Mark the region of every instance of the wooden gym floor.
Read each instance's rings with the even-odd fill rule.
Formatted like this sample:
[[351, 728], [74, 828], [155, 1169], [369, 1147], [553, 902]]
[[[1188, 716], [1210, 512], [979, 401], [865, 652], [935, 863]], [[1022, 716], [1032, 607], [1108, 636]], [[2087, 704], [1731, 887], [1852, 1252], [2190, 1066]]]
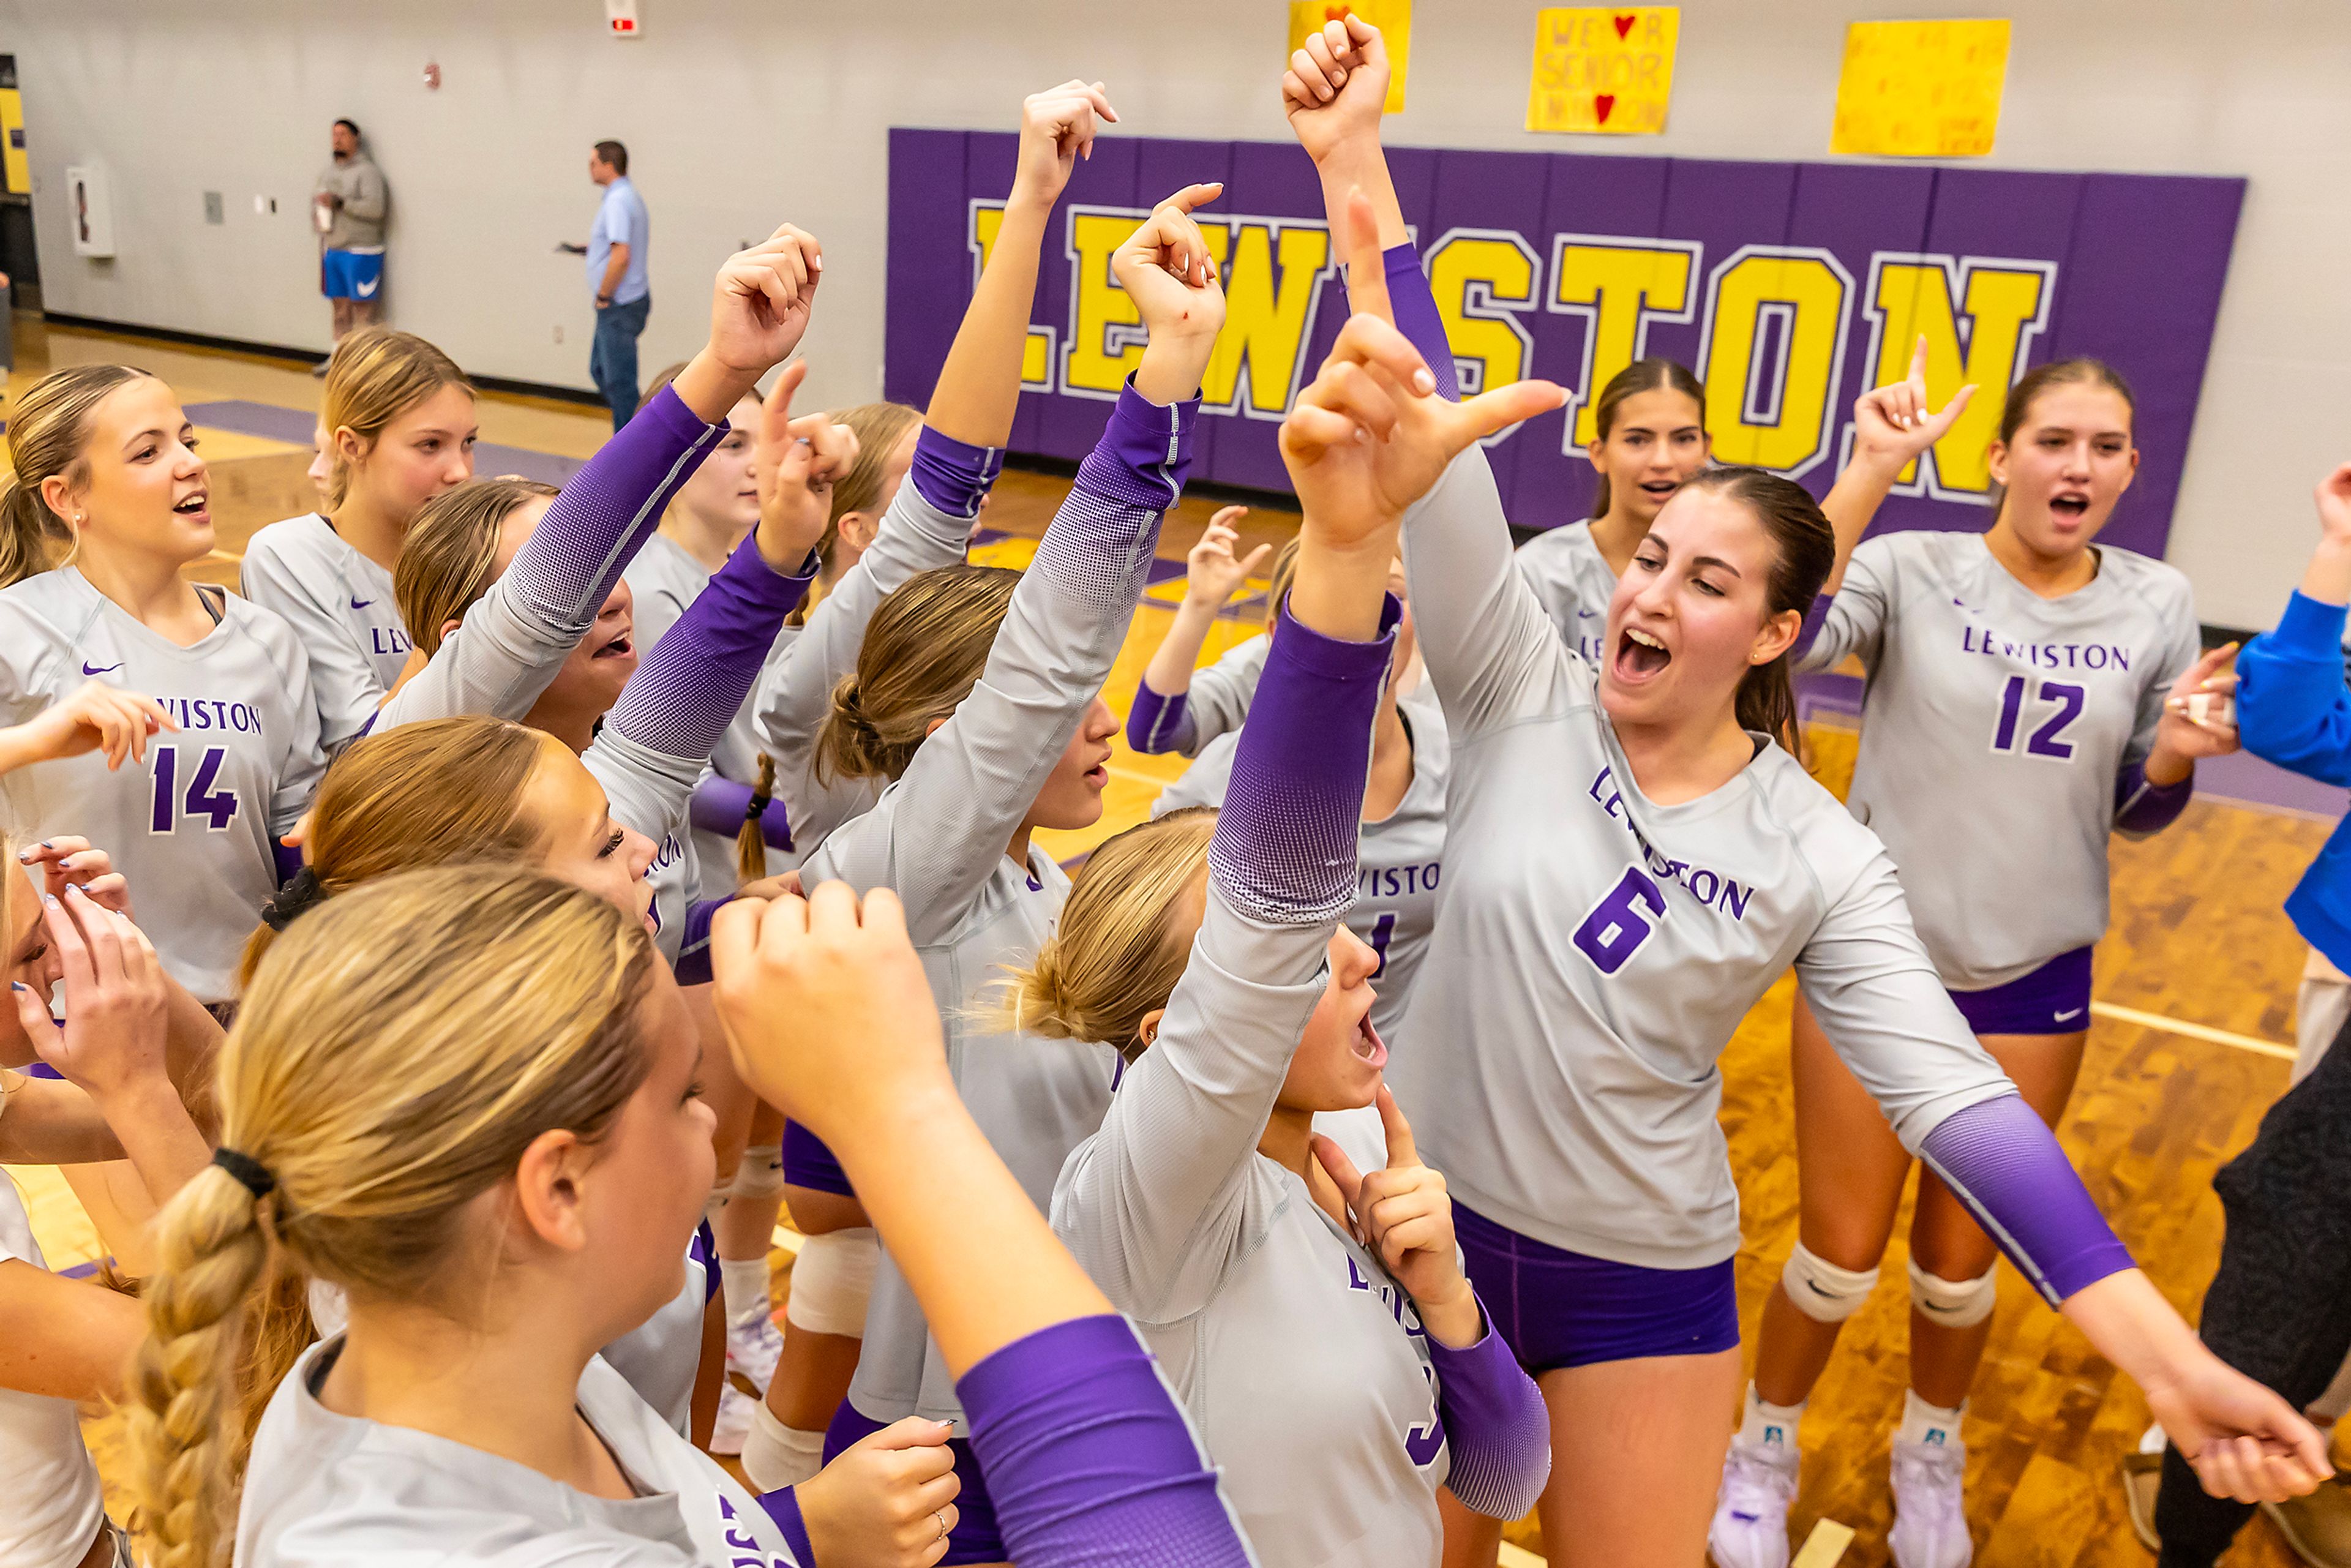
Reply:
[[[2329, 831], [2326, 818], [2202, 797], [2171, 830], [2147, 842], [2116, 844], [2112, 927], [2097, 952], [2095, 1017], [2081, 1081], [2060, 1135], [2103, 1208], [2157, 1282], [2190, 1318], [2218, 1258], [2222, 1216], [2209, 1184], [2214, 1168], [2250, 1141], [2262, 1112], [2286, 1086], [2295, 989], [2304, 951], [2279, 906]], [[1968, 1422], [1970, 1516], [1984, 1568], [2139, 1568], [2151, 1560], [2131, 1535], [2116, 1480], [2118, 1462], [2148, 1422], [2144, 1400], [2005, 1267], [1992, 1341]], [[1800, 1542], [1823, 1520], [1855, 1531], [1841, 1561], [1871, 1568], [1886, 1562], [1886, 1446], [1907, 1382], [1904, 1245], [1899, 1227], [1877, 1296], [1853, 1321], [1812, 1405], [1803, 1488], [1793, 1521]], [[1740, 1301], [1749, 1333], [1795, 1235], [1796, 1189], [1785, 1061], [1792, 981], [1782, 980], [1745, 1020], [1724, 1058], [1726, 1125], [1744, 1202], [1746, 1243], [1740, 1257]], [[186, 403], [237, 402], [314, 413], [319, 382], [280, 361], [96, 333], [50, 331], [27, 317], [16, 325], [19, 365], [7, 382], [12, 399], [51, 366], [115, 358], [143, 365], [170, 380]], [[256, 527], [309, 507], [304, 444], [206, 427], [223, 548], [198, 575], [234, 584], [237, 553]], [[608, 426], [593, 409], [492, 394], [480, 401], [484, 440], [575, 461], [593, 453]], [[1018, 470], [1006, 474], [987, 512], [982, 559], [1023, 566], [1067, 481]], [[1071, 858], [1145, 815], [1151, 798], [1180, 771], [1181, 759], [1135, 756], [1119, 741], [1103, 823], [1088, 832], [1051, 835], [1053, 852]], [[14, 1169], [54, 1267], [91, 1259], [96, 1242], [65, 1185], [49, 1169]], [[1122, 713], [1182, 591], [1180, 568], [1146, 597], [1105, 695]], [[1854, 733], [1816, 725], [1809, 736], [1823, 780], [1841, 791], [1850, 774]], [[2254, 1522], [2227, 1561], [2236, 1568], [2285, 1568], [2295, 1561], [2265, 1522]], [[1215, 507], [1193, 497], [1168, 521], [1160, 554], [1177, 564]], [[93, 1417], [89, 1435], [110, 1484], [120, 1470], [116, 1418]], [[1216, 628], [1207, 657], [1256, 632], [1256, 606], [1242, 604]], [[1259, 509], [1244, 527], [1252, 538], [1278, 538], [1295, 527], [1295, 513]], [[1542, 1549], [1531, 1521], [1511, 1530], [1514, 1553]], [[788, 1289], [792, 1237], [784, 1232], [774, 1261]]]

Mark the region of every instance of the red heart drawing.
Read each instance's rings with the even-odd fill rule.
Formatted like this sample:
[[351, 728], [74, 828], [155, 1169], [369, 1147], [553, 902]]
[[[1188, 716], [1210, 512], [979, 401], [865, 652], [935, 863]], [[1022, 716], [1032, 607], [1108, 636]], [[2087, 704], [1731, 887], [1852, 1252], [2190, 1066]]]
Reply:
[[1637, 16], [1612, 16], [1612, 22], [1621, 40], [1626, 37], [1637, 19]]
[[1325, 21], [1343, 21], [1350, 13], [1350, 7], [1344, 5], [1325, 5]]
[[1612, 110], [1616, 99], [1613, 94], [1595, 95], [1595, 109], [1597, 121], [1604, 124]]

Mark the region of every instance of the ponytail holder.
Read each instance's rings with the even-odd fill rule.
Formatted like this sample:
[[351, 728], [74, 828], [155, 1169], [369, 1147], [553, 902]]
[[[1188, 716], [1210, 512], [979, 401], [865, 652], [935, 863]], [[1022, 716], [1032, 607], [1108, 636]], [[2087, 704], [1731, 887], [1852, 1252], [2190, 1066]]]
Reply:
[[745, 823], [759, 822], [765, 812], [773, 802], [774, 798], [771, 792], [760, 792], [755, 789], [747, 800], [744, 817]]
[[261, 920], [274, 931], [282, 933], [292, 920], [314, 905], [326, 895], [323, 884], [313, 868], [306, 864], [265, 904], [260, 913]]
[[232, 1148], [223, 1146], [214, 1151], [211, 1163], [225, 1171], [249, 1192], [256, 1202], [266, 1197], [277, 1187], [274, 1176], [260, 1162]]

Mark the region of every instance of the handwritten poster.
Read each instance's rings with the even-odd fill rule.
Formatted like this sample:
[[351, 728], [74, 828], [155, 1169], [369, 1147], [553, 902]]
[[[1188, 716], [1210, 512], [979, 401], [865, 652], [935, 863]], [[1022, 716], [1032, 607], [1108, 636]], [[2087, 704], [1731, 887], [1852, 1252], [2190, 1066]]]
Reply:
[[1286, 66], [1290, 55], [1301, 47], [1311, 34], [1322, 28], [1326, 23], [1353, 14], [1382, 31], [1391, 68], [1391, 81], [1384, 110], [1391, 115], [1404, 110], [1411, 37], [1412, 0], [1293, 0], [1290, 6], [1289, 37], [1283, 58]]
[[2000, 114], [2011, 33], [2009, 19], [1854, 23], [1848, 28], [1831, 145], [1834, 153], [1934, 157], [1985, 156], [1991, 152]]
[[1526, 128], [1535, 131], [1625, 134], [1661, 134], [1666, 127], [1678, 26], [1677, 6], [1553, 7], [1539, 12]]

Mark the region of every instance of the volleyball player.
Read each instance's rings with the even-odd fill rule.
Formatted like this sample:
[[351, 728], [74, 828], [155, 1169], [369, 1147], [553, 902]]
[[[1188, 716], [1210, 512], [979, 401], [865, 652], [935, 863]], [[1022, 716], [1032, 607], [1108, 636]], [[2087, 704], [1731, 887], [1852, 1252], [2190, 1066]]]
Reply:
[[[1703, 1550], [1740, 1375], [1732, 1260], [1740, 1238], [1713, 1061], [1747, 1010], [1792, 962], [1826, 1032], [1896, 1131], [1998, 1234], [2028, 1279], [2143, 1389], [2208, 1486], [2252, 1498], [2310, 1490], [2327, 1470], [2317, 1437], [2297, 1413], [2205, 1352], [2104, 1224], [2049, 1131], [1970, 1032], [1916, 938], [1892, 865], [1875, 839], [1772, 738], [1793, 727], [1786, 658], [1835, 559], [1835, 532], [1798, 486], [1753, 469], [1716, 469], [1687, 483], [1658, 515], [1612, 601], [1599, 669], [1566, 646], [1512, 565], [1507, 526], [1482, 450], [1424, 453], [1404, 538], [1419, 638], [1456, 740], [1445, 901], [1416, 1001], [1452, 1026], [1452, 1052], [1409, 1052], [1391, 1065], [1395, 1094], [1448, 1179], [1469, 1276], [1550, 1406], [1554, 1466], [1540, 1510], [1554, 1562], [1696, 1561]], [[1376, 140], [1387, 68], [1376, 32], [1353, 17], [1295, 54], [1284, 92], [1335, 214], [1352, 185], [1370, 191], [1390, 253], [1409, 242]], [[1412, 268], [1391, 267], [1398, 319], [1426, 355], [1445, 351], [1436, 305]]]
[[[1204, 812], [1159, 820], [1097, 850], [1036, 964], [1014, 976], [1007, 1009], [1022, 1028], [1112, 1045], [1131, 1059], [1101, 1132], [1071, 1155], [1053, 1195], [1055, 1229], [1157, 1352], [1226, 1475], [1246, 1531], [1270, 1563], [1430, 1565], [1440, 1555], [1439, 1486], [1499, 1520], [1531, 1507], [1548, 1470], [1549, 1446], [1539, 1396], [1488, 1321], [1459, 1266], [1444, 1179], [1418, 1162], [1408, 1126], [1380, 1082], [1386, 1051], [1374, 1024], [1375, 952], [1339, 923], [1356, 900], [1355, 849], [1376, 715], [1394, 664], [1400, 603], [1385, 592], [1401, 506], [1381, 504], [1386, 441], [1399, 423], [1426, 423], [1438, 449], [1451, 452], [1560, 401], [1556, 386], [1523, 382], [1462, 405], [1443, 402], [1412, 347], [1376, 312], [1353, 319], [1283, 426], [1282, 451], [1304, 509], [1301, 552], [1211, 838]], [[1385, 1158], [1366, 1176], [1312, 1126], [1317, 1113], [1374, 1106], [1385, 1130]], [[1379, 267], [1375, 235], [1365, 221], [1356, 276]]]
[[[1691, 371], [1670, 359], [1651, 357], [1636, 361], [1609, 379], [1593, 405], [1596, 435], [1586, 455], [1599, 479], [1590, 518], [1544, 530], [1527, 541], [1516, 553], [1517, 567], [1564, 639], [1590, 662], [1598, 662], [1606, 608], [1636, 549], [1666, 501], [1711, 460], [1703, 386]], [[1449, 354], [1438, 371], [1441, 378], [1452, 366]]]
[[[392, 878], [332, 901], [288, 931], [263, 962], [222, 1065], [225, 1147], [169, 1208], [133, 1388], [136, 1478], [156, 1562], [194, 1568], [407, 1556], [496, 1555], [508, 1563], [805, 1563], [840, 1558], [823, 1538], [820, 1490], [755, 1498], [684, 1441], [593, 1354], [674, 1293], [683, 1248], [708, 1190], [710, 1124], [693, 1090], [699, 1045], [677, 989], [635, 921], [605, 901], [542, 877], [455, 867]], [[1249, 1560], [1215, 1484], [1146, 1356], [1051, 1237], [957, 1103], [923, 977], [889, 897], [820, 887], [813, 903], [740, 901], [719, 916], [729, 1036], [758, 1089], [820, 1128], [849, 1165], [934, 1318], [943, 1355], [970, 1400], [977, 1438], [1008, 1477], [1005, 1529], [1028, 1568], [1086, 1561], [1238, 1564]], [[351, 1299], [347, 1330], [293, 1356], [255, 1334], [261, 1283], [284, 1268], [340, 1284]], [[954, 1522], [953, 1481], [944, 1471], [926, 1483], [928, 1505], [882, 1531], [883, 1562], [927, 1563]], [[276, 1383], [247, 1453], [240, 1411]]]
[[[775, 764], [774, 797], [789, 814], [797, 860], [878, 800], [891, 769], [820, 767], [818, 747], [841, 683], [863, 668], [868, 631], [881, 604], [921, 573], [962, 563], [971, 529], [999, 471], [1018, 406], [1022, 360], [1047, 221], [1078, 160], [1089, 156], [1100, 126], [1117, 118], [1101, 85], [1071, 80], [1023, 100], [1016, 170], [999, 232], [934, 388], [901, 483], [875, 487], [883, 512], [875, 536], [763, 674], [754, 701], [757, 746]], [[785, 1201], [807, 1240], [794, 1263], [778, 1368], [743, 1454], [747, 1471], [766, 1485], [784, 1484], [813, 1470], [857, 1364], [879, 1248], [842, 1171], [807, 1129], [787, 1125], [781, 1145]], [[962, 657], [912, 646], [890, 678], [911, 677], [905, 695], [937, 697], [941, 717], [968, 686], [993, 633], [993, 621], [967, 617]], [[926, 683], [945, 670], [948, 684], [934, 693]]]
[[[1295, 550], [1286, 545], [1277, 557], [1272, 545], [1259, 545], [1245, 559], [1234, 556], [1238, 523], [1248, 508], [1229, 506], [1214, 514], [1200, 540], [1186, 553], [1186, 590], [1144, 672], [1130, 707], [1125, 727], [1130, 746], [1144, 755], [1174, 751], [1196, 759], [1208, 742], [1238, 730], [1246, 714], [1270, 644], [1268, 641], [1295, 560]], [[1266, 634], [1238, 643], [1209, 666], [1195, 669], [1212, 625], [1235, 595], [1270, 558], [1274, 561], [1265, 612]]]
[[[2137, 468], [2130, 394], [2116, 371], [2095, 361], [2062, 361], [2032, 369], [2011, 390], [1989, 457], [2001, 494], [1987, 534], [1894, 531], [1850, 547], [1875, 504], [1939, 433], [1925, 415], [1923, 359], [1907, 384], [1872, 393], [1856, 408], [1857, 457], [1839, 490], [1869, 487], [1839, 532], [1849, 559], [1802, 664], [1822, 669], [1857, 653], [1870, 676], [1850, 807], [1884, 843], [1901, 876], [1922, 944], [1970, 1027], [2050, 1125], [2062, 1115], [2088, 1039], [2092, 946], [2107, 927], [2109, 834], [2158, 831], [2186, 807], [2197, 759], [2237, 748], [2233, 727], [2198, 726], [2164, 705], [2210, 673], [2226, 651], [2199, 660], [2199, 625], [2186, 578], [2167, 564], [2095, 540]], [[1912, 1159], [1838, 1057], [1802, 998], [1792, 1030], [1802, 1220], [1796, 1248], [1765, 1309], [1757, 1369], [1710, 1537], [1724, 1568], [1776, 1568], [1787, 1561], [1785, 1514], [1795, 1490], [1802, 1408], [1846, 1320], [1870, 1296]], [[1996, 1247], [1932, 1170], [1924, 1174], [1910, 1231], [1911, 1380], [1890, 1460], [1896, 1514], [1889, 1544], [1901, 1568], [1962, 1568], [1973, 1552], [1963, 1509], [1965, 1399], [1991, 1329]], [[2036, 896], [2020, 904], [2014, 893], [2027, 866]]]
[[[1100, 695], [1146, 579], [1161, 516], [1179, 499], [1196, 421], [1196, 391], [1224, 312], [1214, 267], [1189, 213], [1219, 188], [1196, 184], [1162, 202], [1113, 256], [1115, 275], [1135, 302], [1149, 340], [1104, 431], [1024, 573], [964, 566], [925, 572], [899, 588], [875, 612], [851, 678], [841, 685], [820, 743], [829, 770], [889, 781], [874, 810], [835, 831], [802, 867], [803, 879], [894, 889], [939, 997], [956, 1082], [977, 1119], [1041, 1213], [1067, 1153], [1099, 1126], [1117, 1059], [1108, 1048], [977, 1031], [967, 1012], [999, 966], [1028, 962], [1048, 934], [1068, 892], [1068, 876], [1031, 838], [1035, 829], [1078, 829], [1099, 820], [1114, 720]], [[939, 1364], [908, 1278], [885, 1253], [876, 1270], [855, 1378], [826, 1439], [828, 1452], [886, 1422], [914, 1415], [958, 1422], [957, 1463], [966, 1501], [947, 1563], [1002, 1563], [1008, 1552], [967, 1441], [948, 1370]]]
[[359, 733], [399, 678], [411, 649], [393, 591], [393, 570], [410, 524], [423, 503], [471, 477], [477, 426], [472, 389], [448, 357], [420, 337], [371, 327], [341, 339], [328, 364], [319, 428], [329, 471], [323, 508], [264, 527], [248, 542], [239, 573], [243, 593], [291, 624], [308, 653], [324, 747], [330, 756]]
[[[176, 398], [161, 380], [122, 365], [93, 364], [52, 372], [24, 393], [7, 424], [15, 476], [0, 506], [7, 588], [0, 591], [0, 721], [15, 727], [0, 748], [15, 765], [0, 780], [14, 828], [29, 839], [77, 832], [108, 847], [143, 895], [149, 931], [167, 969], [203, 1002], [227, 1000], [238, 943], [279, 881], [279, 842], [307, 808], [324, 763], [306, 652], [292, 628], [273, 612], [180, 575], [215, 544], [207, 471]], [[86, 715], [133, 694], [146, 717], [99, 751], [88, 748], [89, 729], [40, 716], [60, 706]]]
[[[675, 622], [759, 521], [759, 497], [753, 475], [754, 445], [764, 393], [755, 386], [745, 393], [725, 418], [730, 430], [670, 497], [654, 533], [625, 567], [622, 577], [632, 586], [634, 642], [649, 649]], [[651, 402], [686, 366], [682, 361], [658, 372], [639, 404]]]

